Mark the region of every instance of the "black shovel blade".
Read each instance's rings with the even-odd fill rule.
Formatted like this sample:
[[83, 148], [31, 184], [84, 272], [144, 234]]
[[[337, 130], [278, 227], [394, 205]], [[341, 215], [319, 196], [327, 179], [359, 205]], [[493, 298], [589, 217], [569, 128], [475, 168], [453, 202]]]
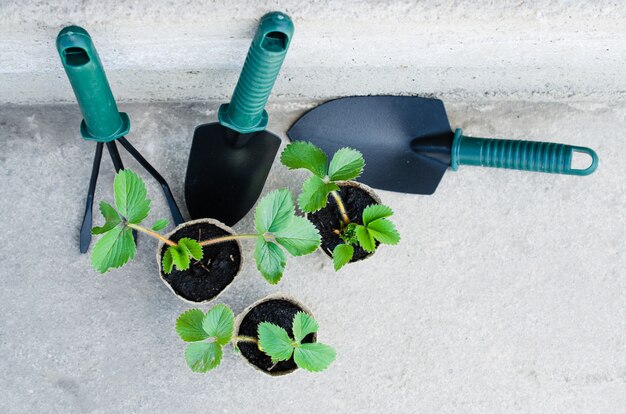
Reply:
[[341, 98], [324, 103], [304, 114], [288, 131], [288, 135], [291, 140], [310, 141], [323, 149], [329, 156], [342, 147], [352, 147], [362, 152], [367, 163], [362, 176], [357, 180], [375, 188], [392, 191], [416, 194], [433, 194], [450, 163], [451, 148], [454, 135], [450, 127], [443, 103], [436, 99], [402, 96], [362, 96]]
[[239, 133], [217, 123], [212, 123], [199, 126], [195, 129], [185, 180], [185, 196], [189, 214], [193, 219], [204, 218], [214, 218], [230, 226], [238, 222], [254, 205], [262, 190], [281, 142], [280, 138], [269, 132], [263, 131], [246, 134]]

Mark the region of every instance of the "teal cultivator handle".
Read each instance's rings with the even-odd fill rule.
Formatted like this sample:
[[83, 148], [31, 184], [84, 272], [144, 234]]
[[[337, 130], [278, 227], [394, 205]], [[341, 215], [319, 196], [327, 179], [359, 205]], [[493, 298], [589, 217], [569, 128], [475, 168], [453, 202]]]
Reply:
[[[452, 149], [451, 168], [456, 171], [460, 165], [470, 165], [531, 171], [583, 176], [591, 174], [596, 170], [598, 163], [598, 158], [595, 152], [589, 148], [554, 143], [512, 140], [477, 138], [462, 136], [462, 129], [456, 129]], [[573, 169], [571, 165], [573, 152], [585, 153], [591, 157], [592, 163], [585, 169]]]
[[247, 133], [265, 130], [269, 119], [267, 113], [264, 109], [285, 57], [294, 31], [294, 26], [289, 16], [280, 12], [271, 12], [262, 17], [247, 56], [230, 104], [225, 104], [220, 107], [218, 115], [221, 124], [240, 133]]
[[79, 26], [68, 26], [61, 30], [57, 37], [56, 45], [63, 65], [73, 89], [84, 118], [80, 128], [82, 135], [84, 139], [102, 142], [109, 142], [127, 134], [130, 128], [130, 121], [127, 114], [119, 112], [94, 45], [88, 32]]

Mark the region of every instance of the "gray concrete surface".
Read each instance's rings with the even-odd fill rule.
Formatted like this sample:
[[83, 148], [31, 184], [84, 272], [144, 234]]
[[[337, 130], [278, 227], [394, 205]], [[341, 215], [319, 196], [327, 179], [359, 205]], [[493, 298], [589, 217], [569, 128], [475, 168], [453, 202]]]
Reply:
[[[626, 2], [610, 0], [590, 1], [529, 0], [335, 1], [155, 0], [151, 2], [0, 0], [0, 213], [5, 233], [0, 259], [0, 413], [80, 413], [271, 412], [622, 413], [626, 404], [626, 187], [622, 156], [626, 151], [626, 84], [623, 73], [626, 56]], [[350, 266], [337, 275], [321, 253], [288, 262], [286, 275], [277, 287], [266, 284], [256, 272], [248, 244], [244, 270], [235, 285], [213, 303], [226, 303], [238, 312], [265, 294], [282, 291], [299, 298], [314, 311], [321, 325], [320, 340], [336, 346], [339, 358], [327, 372], [315, 375], [299, 372], [279, 379], [262, 376], [229, 351], [218, 369], [205, 376], [190, 372], [183, 360], [184, 345], [173, 330], [175, 318], [190, 306], [176, 299], [158, 278], [153, 241], [142, 236], [136, 261], [103, 277], [90, 268], [88, 256], [78, 254], [78, 233], [95, 144], [79, 139], [79, 112], [53, 46], [55, 36], [63, 25], [80, 24], [91, 32], [121, 106], [132, 118], [131, 142], [167, 177], [181, 206], [183, 179], [194, 126], [215, 119], [218, 103], [229, 98], [258, 17], [273, 8], [288, 12], [296, 23], [296, 35], [270, 102], [270, 129], [282, 135], [294, 119], [321, 99], [350, 94], [432, 94], [444, 98], [452, 123], [471, 135], [559, 141], [596, 148], [601, 160], [597, 173], [583, 178], [471, 168], [447, 173], [434, 196], [417, 196], [380, 192], [380, 197], [396, 211], [395, 220], [403, 238], [398, 248], [382, 247], [373, 259]], [[294, 191], [305, 174], [289, 173], [276, 163], [264, 191], [286, 186]], [[111, 199], [112, 164], [104, 157], [96, 200]], [[167, 216], [166, 205], [155, 182], [147, 177], [155, 217]], [[253, 221], [248, 216], [235, 228], [243, 232]], [[126, 166], [143, 171], [125, 156]]]
[[567, 98], [605, 100], [626, 99], [623, 70], [626, 59], [626, 2], [617, 0], [560, 1], [556, 0], [478, 0], [378, 1], [321, 0], [317, 1], [189, 0], [184, 1], [52, 0], [0, 0], [0, 103], [24, 103], [73, 102], [54, 45], [54, 40], [61, 27], [77, 23], [90, 31], [112, 82], [116, 97], [123, 101], [208, 100], [229, 96], [247, 50], [256, 19], [269, 10], [283, 10], [293, 17], [296, 29], [291, 47], [273, 97], [314, 99], [349, 94], [430, 92], [454, 100], [493, 99], [546, 100]]
[[[174, 297], [158, 278], [153, 241], [141, 236], [137, 259], [123, 269], [102, 276], [90, 268], [88, 256], [78, 254], [78, 233], [94, 145], [78, 138], [79, 111], [75, 105], [0, 106], [0, 189], [4, 242], [0, 248], [0, 413], [172, 413], [369, 412], [542, 413], [620, 413], [626, 406], [626, 281], [625, 276], [626, 200], [624, 172], [626, 109], [625, 103], [576, 101], [564, 102], [486, 101], [449, 101], [447, 108], [453, 123], [470, 134], [559, 141], [596, 148], [602, 162], [594, 175], [583, 178], [466, 167], [456, 173], [448, 172], [434, 197], [379, 192], [384, 202], [393, 207], [403, 242], [397, 247], [383, 247], [373, 258], [336, 274], [322, 253], [289, 261], [285, 277], [276, 288], [264, 282], [249, 259], [253, 246], [247, 245], [244, 270], [235, 285], [214, 303], [228, 303], [237, 313], [265, 294], [281, 291], [296, 296], [313, 309], [321, 325], [320, 340], [336, 346], [338, 358], [328, 371], [315, 375], [300, 372], [276, 379], [258, 373], [229, 351], [218, 369], [207, 375], [191, 373], [182, 356], [184, 345], [172, 329], [177, 315], [190, 307]], [[121, 104], [132, 120], [131, 142], [168, 178], [181, 205], [184, 172], [194, 125], [215, 119], [218, 102]], [[271, 105], [270, 129], [280, 133], [313, 102], [300, 99]], [[296, 191], [303, 174], [289, 173], [276, 163], [264, 191], [286, 186]], [[112, 164], [104, 158], [96, 200], [111, 199]], [[168, 216], [165, 203], [154, 181], [146, 179], [154, 201], [152, 217]], [[249, 215], [236, 228], [243, 231], [252, 224]], [[127, 167], [141, 169], [126, 157]]]

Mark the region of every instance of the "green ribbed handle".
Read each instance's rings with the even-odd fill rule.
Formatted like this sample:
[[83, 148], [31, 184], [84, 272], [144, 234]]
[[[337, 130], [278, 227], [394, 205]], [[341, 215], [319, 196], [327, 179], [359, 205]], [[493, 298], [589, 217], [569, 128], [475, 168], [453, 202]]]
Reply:
[[56, 46], [63, 65], [73, 89], [84, 119], [81, 125], [81, 133], [84, 139], [106, 142], [112, 141], [128, 133], [131, 125], [127, 114], [119, 112], [97, 52], [89, 34], [85, 29], [77, 26], [69, 26], [62, 29], [57, 37]]
[[[451, 168], [456, 171], [460, 165], [470, 165], [531, 171], [582, 176], [591, 174], [596, 170], [598, 163], [598, 158], [595, 152], [590, 148], [554, 143], [529, 141], [477, 138], [462, 136], [462, 129], [456, 129], [452, 149]], [[571, 165], [574, 151], [589, 155], [592, 163], [585, 169], [574, 169]]]
[[240, 133], [247, 133], [265, 130], [268, 122], [268, 115], [264, 109], [285, 57], [294, 31], [294, 26], [289, 16], [280, 12], [271, 12], [262, 17], [248, 53], [230, 104], [225, 104], [220, 107], [218, 115], [221, 124]]

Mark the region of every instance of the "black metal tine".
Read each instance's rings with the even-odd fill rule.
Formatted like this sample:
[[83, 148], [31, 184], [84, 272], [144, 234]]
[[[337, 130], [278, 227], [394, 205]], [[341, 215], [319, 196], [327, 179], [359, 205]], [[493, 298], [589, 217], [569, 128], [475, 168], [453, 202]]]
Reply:
[[[114, 140], [106, 143], [108, 150], [115, 168], [116, 173], [124, 169], [121, 157]], [[133, 229], [133, 236], [136, 244], [137, 242], [137, 232]]]
[[123, 163], [115, 142], [116, 141], [112, 141], [106, 143], [109, 153], [116, 171], [116, 173], [124, 169]]
[[122, 145], [139, 163], [145, 169], [150, 173], [161, 186], [171, 212], [174, 223], [177, 226], [184, 221], [181, 213], [177, 205], [170, 188], [167, 182], [151, 164], [141, 155], [139, 151], [135, 149], [125, 137], [121, 137], [117, 139]]
[[95, 191], [103, 150], [103, 143], [98, 141], [96, 148], [87, 196], [84, 215], [80, 231], [80, 237], [79, 241], [80, 245], [80, 253], [86, 253], [91, 241], [91, 234], [93, 215], [93, 203]]

